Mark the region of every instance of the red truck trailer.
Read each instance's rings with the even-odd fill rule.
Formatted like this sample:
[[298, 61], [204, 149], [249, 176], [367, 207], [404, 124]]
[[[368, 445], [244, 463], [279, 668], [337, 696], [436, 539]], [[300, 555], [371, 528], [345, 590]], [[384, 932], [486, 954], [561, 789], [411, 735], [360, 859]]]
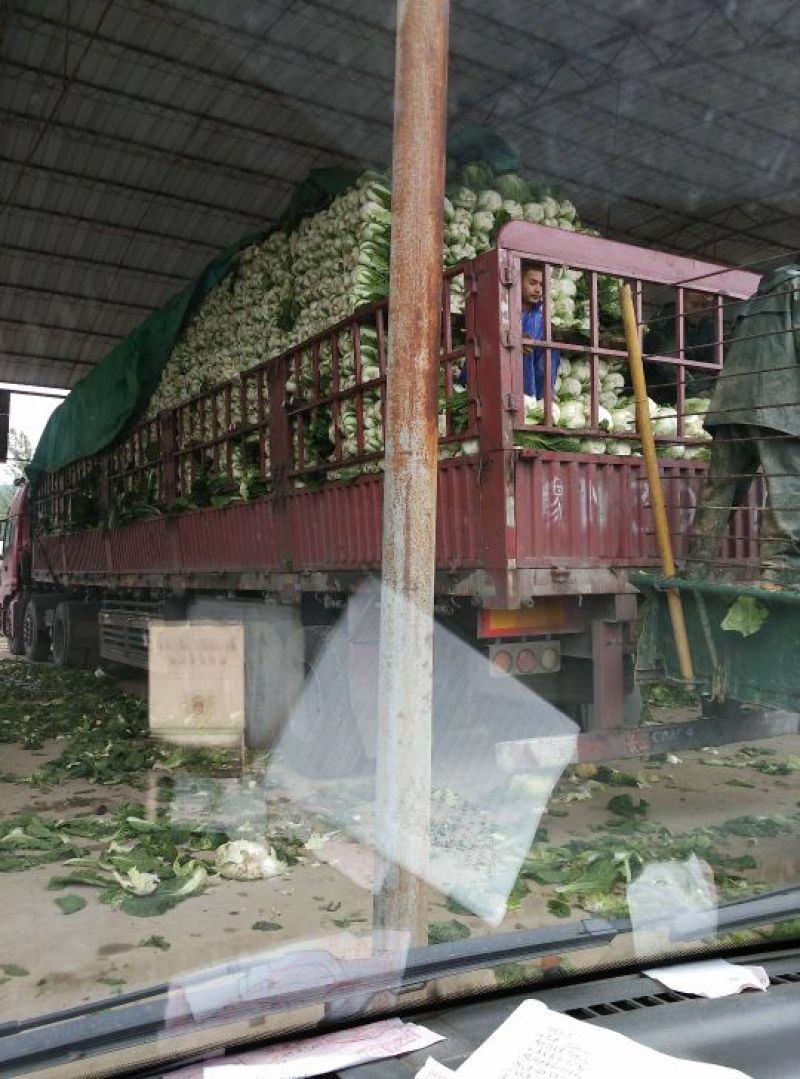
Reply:
[[[321, 641], [346, 606], [353, 631], [341, 665], [354, 698], [375, 668], [375, 643], [354, 627], [376, 595], [363, 589], [365, 580], [380, 574], [383, 482], [368, 411], [384, 398], [389, 322], [388, 300], [364, 308], [310, 340], [135, 427], [96, 457], [80, 460], [19, 490], [6, 526], [0, 594], [4, 632], [13, 652], [70, 666], [92, 665], [98, 657], [147, 667], [147, 629], [152, 619], [232, 619], [246, 623], [248, 737], [253, 746], [270, 745], [289, 705], [273, 687], [286, 683], [289, 648], [310, 673]], [[631, 283], [640, 322], [665, 301], [675, 302], [677, 355], [655, 358], [674, 369], [679, 439], [683, 437], [686, 368], [702, 366], [683, 348], [685, 291], [708, 292], [717, 331], [713, 372], [721, 367], [726, 309], [755, 291], [759, 277], [749, 272], [533, 224], [511, 221], [501, 229], [495, 248], [443, 274], [441, 373], [442, 413], [438, 485], [436, 615], [490, 659], [490, 675], [520, 678], [581, 724], [580, 755], [586, 760], [724, 740], [712, 718], [681, 726], [641, 727], [633, 677], [638, 601], [628, 573], [658, 563], [642, 457], [519, 447], [525, 436], [559, 436], [547, 379], [543, 423], [527, 424], [523, 399], [520, 270], [526, 259], [543, 264], [546, 284], [565, 267], [582, 272], [589, 298], [589, 331], [585, 340], [557, 341], [547, 315], [542, 348], [587, 357], [592, 365], [591, 415], [581, 436], [599, 434], [599, 364], [626, 359], [623, 344], [602, 334], [597, 286], [604, 275]], [[664, 460], [662, 476], [677, 556], [681, 556], [706, 466], [701, 460]], [[757, 507], [752, 499], [736, 511], [726, 545], [726, 558], [745, 567], [756, 558]], [[110, 523], [109, 509], [125, 509], [145, 489], [153, 506], [152, 515]], [[187, 509], [187, 496], [207, 476], [215, 478], [210, 505]], [[363, 373], [360, 352], [365, 339], [377, 344], [378, 368]], [[345, 720], [337, 738], [358, 739]], [[458, 395], [457, 372], [466, 370], [466, 391]], [[94, 517], [76, 512], [90, 502]]]

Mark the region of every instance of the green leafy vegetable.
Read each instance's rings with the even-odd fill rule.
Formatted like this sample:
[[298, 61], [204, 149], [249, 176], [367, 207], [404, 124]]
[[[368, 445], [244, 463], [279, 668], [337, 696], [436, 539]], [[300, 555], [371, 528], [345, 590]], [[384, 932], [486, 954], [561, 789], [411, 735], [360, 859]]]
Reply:
[[767, 761], [761, 760], [753, 763], [752, 767], [763, 774], [772, 775], [789, 775], [796, 771], [800, 770], [800, 757], [796, 756], [790, 756], [782, 761]]
[[738, 597], [728, 610], [721, 624], [722, 629], [729, 632], [735, 632], [746, 638], [758, 632], [769, 616], [768, 608], [752, 596], [744, 595]]
[[506, 908], [510, 911], [515, 911], [520, 909], [523, 900], [530, 892], [530, 888], [523, 877], [520, 876], [516, 881], [509, 895]]
[[777, 815], [773, 816], [743, 816], [726, 821], [715, 829], [720, 833], [752, 838], [759, 837], [772, 837], [790, 833], [794, 830], [793, 822], [785, 816]]
[[470, 937], [471, 933], [469, 926], [455, 919], [445, 922], [437, 922], [428, 924], [428, 944], [436, 944], [453, 942]]
[[646, 800], [641, 799], [637, 802], [628, 794], [618, 795], [610, 799], [607, 805], [608, 809], [617, 816], [630, 820], [645, 817], [649, 808], [649, 804]]
[[695, 691], [678, 682], [657, 682], [646, 686], [643, 694], [647, 704], [658, 707], [677, 708], [696, 705], [698, 699]]
[[486, 163], [482, 161], [478, 161], [464, 166], [461, 173], [461, 183], [466, 187], [478, 192], [491, 187], [494, 179], [492, 168]]
[[139, 941], [136, 947], [150, 947], [165, 951], [170, 949], [171, 945], [163, 936], [157, 935], [153, 935]]
[[532, 432], [522, 431], [515, 431], [514, 436], [514, 445], [518, 448], [549, 450], [554, 452], [571, 453], [580, 452], [580, 439], [551, 435], [538, 435]]
[[107, 887], [109, 883], [108, 877], [103, 873], [90, 868], [77, 868], [66, 874], [53, 876], [48, 883], [48, 890], [57, 890], [67, 887], [83, 885], [93, 887]]
[[67, 895], [56, 898], [55, 903], [65, 915], [73, 914], [85, 908], [87, 904], [86, 898], [76, 895]]
[[136, 896], [144, 896], [152, 894], [158, 888], [159, 878], [157, 874], [144, 872], [132, 866], [124, 877], [115, 871], [112, 875], [122, 889]]
[[624, 772], [602, 765], [597, 768], [596, 775], [596, 780], [607, 785], [614, 786], [638, 788], [644, 786], [644, 780], [639, 776], [633, 773]]
[[531, 193], [529, 185], [522, 178], [515, 174], [506, 174], [496, 178], [494, 182], [495, 188], [499, 192], [503, 199], [523, 204], [527, 202]]
[[498, 986], [506, 988], [518, 985], [530, 979], [530, 975], [525, 965], [520, 963], [508, 962], [492, 968]]
[[[636, 816], [631, 820], [619, 816], [613, 820], [634, 829], [628, 834], [609, 823], [609, 834], [598, 833], [588, 840], [573, 840], [557, 846], [541, 841], [534, 843], [522, 866], [521, 877], [552, 890], [549, 900], [554, 902], [551, 913], [566, 917], [570, 907], [576, 905], [588, 912], [608, 917], [619, 917], [627, 914], [626, 887], [641, 874], [644, 867], [654, 862], [683, 861], [694, 854], [712, 867], [717, 888], [723, 898], [737, 898], [760, 887], [742, 875], [758, 867], [752, 855], [741, 851], [741, 839], [786, 834], [796, 831], [799, 823], [788, 817], [739, 817], [713, 827], [700, 828], [675, 836], [665, 827], [645, 822]], [[730, 849], [736, 840], [740, 841], [738, 849]], [[644, 826], [648, 831], [638, 835], [638, 829]], [[617, 796], [630, 799], [630, 795]]]

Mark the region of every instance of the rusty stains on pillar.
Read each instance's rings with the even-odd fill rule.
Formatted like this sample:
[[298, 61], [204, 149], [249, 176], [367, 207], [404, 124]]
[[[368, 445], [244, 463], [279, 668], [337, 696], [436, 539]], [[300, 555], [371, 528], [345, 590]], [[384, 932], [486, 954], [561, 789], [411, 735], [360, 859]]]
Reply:
[[409, 932], [413, 944], [427, 944], [425, 897], [430, 819], [433, 612], [438, 445], [437, 426], [442, 274], [442, 224], [444, 188], [449, 6], [446, 0], [399, 0], [397, 10], [391, 267], [390, 272], [390, 341], [385, 418], [385, 470], [376, 808], [378, 842], [382, 853], [383, 882], [375, 896], [375, 928]]

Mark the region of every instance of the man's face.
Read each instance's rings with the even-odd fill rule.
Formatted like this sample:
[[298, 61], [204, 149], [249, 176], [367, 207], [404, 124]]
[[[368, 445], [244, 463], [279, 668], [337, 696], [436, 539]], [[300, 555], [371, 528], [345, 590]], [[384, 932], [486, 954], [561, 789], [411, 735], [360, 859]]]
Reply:
[[686, 316], [690, 318], [697, 318], [711, 313], [712, 301], [712, 297], [707, 293], [692, 291], [687, 291], [684, 296], [684, 307]]
[[543, 283], [544, 277], [542, 268], [529, 268], [524, 271], [521, 281], [522, 295], [523, 304], [529, 306], [534, 303], [538, 303], [542, 301], [543, 295]]

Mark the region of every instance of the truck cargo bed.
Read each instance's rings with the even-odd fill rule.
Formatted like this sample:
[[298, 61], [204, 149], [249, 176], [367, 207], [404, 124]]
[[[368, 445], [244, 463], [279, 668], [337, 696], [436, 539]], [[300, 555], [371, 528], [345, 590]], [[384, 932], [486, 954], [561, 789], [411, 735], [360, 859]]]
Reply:
[[[67, 583], [107, 581], [112, 584], [295, 591], [348, 589], [351, 577], [380, 571], [382, 503], [382, 421], [388, 362], [389, 302], [380, 300], [269, 361], [142, 422], [106, 452], [43, 477], [34, 499], [38, 537], [33, 552], [34, 578], [41, 584], [55, 575]], [[569, 268], [587, 282], [589, 329], [583, 341], [556, 341], [549, 313], [544, 319], [542, 349], [552, 363], [554, 349], [591, 369], [591, 406], [573, 442], [636, 439], [633, 429], [614, 433], [600, 416], [600, 369], [624, 369], [625, 353], [601, 333], [598, 291], [601, 276], [632, 279], [640, 319], [645, 305], [670, 292], [682, 312], [684, 284], [697, 282], [711, 293], [719, 336], [715, 362], [699, 364], [711, 373], [722, 365], [723, 300], [751, 294], [758, 280], [754, 274], [542, 226], [513, 221], [502, 228], [495, 248], [443, 275], [440, 374], [440, 456], [436, 559], [439, 591], [471, 596], [483, 606], [517, 608], [539, 594], [615, 594], [631, 590], [625, 570], [656, 565], [656, 548], [642, 457], [548, 449], [560, 432], [547, 379], [541, 424], [530, 422], [522, 384], [522, 342], [519, 329], [521, 267], [528, 258], [542, 265], [546, 279]], [[662, 465], [670, 523], [679, 557], [702, 483], [704, 462], [664, 457]], [[736, 512], [726, 555], [742, 561], [755, 557], [756, 490], [749, 506]], [[683, 420], [687, 368], [698, 365], [680, 349], [677, 356], [652, 358], [675, 374], [677, 443], [686, 442]], [[362, 370], [363, 349], [377, 362]], [[205, 483], [205, 503], [194, 497]]]
[[[56, 576], [63, 584], [96, 584], [101, 577], [131, 587], [181, 585], [245, 589], [252, 587], [281, 591], [296, 574], [300, 589], [347, 590], [349, 581], [362, 574], [380, 572], [383, 480], [378, 474], [314, 490], [294, 491], [281, 501], [273, 497], [140, 520], [112, 529], [97, 528], [40, 538], [34, 545], [34, 577], [42, 583]], [[504, 606], [513, 596], [624, 591], [630, 589], [624, 569], [657, 565], [657, 551], [642, 458], [596, 456], [526, 451], [516, 452], [512, 502], [507, 508], [515, 523], [516, 555], [504, 566], [491, 562], [491, 537], [485, 530], [483, 471], [479, 457], [442, 462], [439, 471], [436, 563], [441, 591], [479, 596], [490, 606]], [[662, 461], [662, 472], [676, 550], [680, 556], [706, 468], [702, 463]], [[752, 506], [737, 510], [728, 544], [728, 557], [742, 559], [752, 550], [757, 522], [757, 510]]]

